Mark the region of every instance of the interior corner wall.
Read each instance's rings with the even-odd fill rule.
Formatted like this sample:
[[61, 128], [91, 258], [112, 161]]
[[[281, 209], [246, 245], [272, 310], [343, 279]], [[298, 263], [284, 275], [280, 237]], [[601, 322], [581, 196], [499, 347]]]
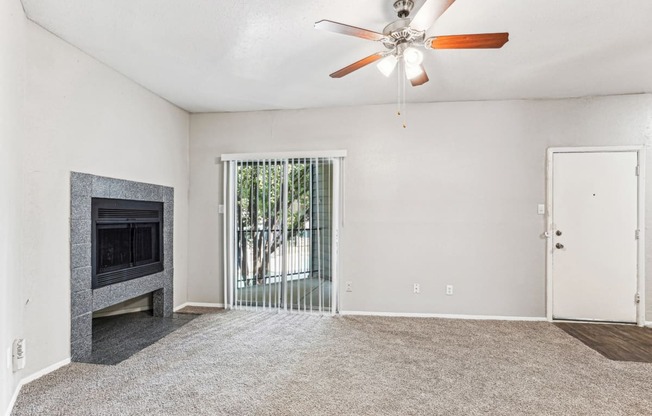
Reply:
[[[12, 105], [8, 114], [24, 120], [20, 153], [11, 148], [9, 156], [5, 156], [3, 139], [2, 174], [20, 182], [12, 199], [2, 198], [2, 244], [10, 246], [10, 251], [1, 250], [3, 290], [8, 275], [8, 284], [14, 288], [6, 294], [2, 289], [2, 347], [0, 363], [3, 388], [6, 380], [22, 379], [70, 357], [70, 172], [74, 171], [175, 187], [174, 225], [174, 300], [177, 305], [186, 302], [188, 190], [189, 175], [188, 154], [189, 114], [141, 87], [29, 21], [24, 21], [24, 66], [21, 70], [24, 83], [22, 115], [16, 114]], [[5, 374], [5, 347], [17, 336], [27, 339], [27, 367], [12, 377]], [[5, 12], [1, 9], [0, 20], [3, 63], [5, 58]], [[6, 313], [21, 317], [18, 325], [11, 322], [6, 328]], [[11, 386], [2, 393], [2, 405], [7, 403], [7, 391], [13, 393]], [[5, 224], [11, 224], [9, 235], [5, 235]], [[7, 208], [12, 209], [10, 218], [4, 217]], [[11, 0], [12, 6], [21, 6], [17, 0]], [[5, 297], [10, 297], [9, 306], [5, 306]], [[17, 209], [22, 216], [16, 221]], [[5, 74], [1, 79], [4, 88]]]
[[25, 41], [24, 36], [25, 18], [19, 0], [0, 0], [0, 189], [2, 193], [0, 200], [0, 414], [5, 414], [18, 382], [20, 375], [14, 373], [6, 366], [7, 352], [14, 338], [22, 335], [22, 311], [20, 297], [21, 290], [20, 251], [20, 225], [21, 212], [20, 205], [20, 148], [23, 138], [22, 123], [22, 107], [24, 88]]
[[[353, 292], [342, 292], [341, 309], [348, 311], [457, 314], [529, 317], [545, 317], [545, 217], [537, 214], [537, 205], [545, 202], [546, 149], [550, 147], [579, 146], [650, 145], [652, 138], [652, 94], [559, 100], [408, 104], [407, 128], [403, 129], [392, 105], [306, 110], [191, 115], [190, 152], [189, 301], [223, 303], [222, 278], [222, 217], [217, 214], [222, 198], [222, 166], [215, 161], [222, 153], [347, 149], [344, 190], [345, 223], [340, 235], [341, 280], [352, 282]], [[647, 259], [647, 318], [652, 317], [652, 259]], [[647, 229], [652, 222], [652, 180], [647, 181]], [[647, 150], [647, 171], [652, 173], [652, 151]], [[445, 296], [445, 285], [454, 284], [455, 295]], [[420, 295], [413, 294], [412, 283], [420, 283]], [[652, 247], [652, 232], [647, 232], [647, 247]]]

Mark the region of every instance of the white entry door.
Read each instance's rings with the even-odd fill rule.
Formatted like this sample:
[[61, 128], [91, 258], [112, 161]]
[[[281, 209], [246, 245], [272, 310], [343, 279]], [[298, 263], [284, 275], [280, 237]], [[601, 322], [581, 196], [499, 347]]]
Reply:
[[553, 318], [621, 322], [636, 322], [637, 262], [637, 211], [638, 201], [637, 152], [553, 153], [552, 190], [552, 288]]

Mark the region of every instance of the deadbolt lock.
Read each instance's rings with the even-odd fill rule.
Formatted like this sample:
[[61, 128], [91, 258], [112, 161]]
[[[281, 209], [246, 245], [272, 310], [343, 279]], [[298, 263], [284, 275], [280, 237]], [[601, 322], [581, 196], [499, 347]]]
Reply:
[[556, 233], [557, 236], [561, 236], [562, 234], [563, 233], [559, 230], [557, 230]]

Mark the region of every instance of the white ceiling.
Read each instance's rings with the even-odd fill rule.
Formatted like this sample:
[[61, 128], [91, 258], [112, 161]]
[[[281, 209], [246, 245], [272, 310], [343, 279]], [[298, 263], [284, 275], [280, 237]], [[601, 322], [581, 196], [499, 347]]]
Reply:
[[[22, 0], [28, 17], [35, 22], [169, 101], [191, 112], [240, 111], [391, 103], [396, 101], [396, 78], [387, 79], [372, 65], [341, 79], [331, 79], [327, 74], [384, 48], [378, 43], [313, 29], [314, 21], [329, 19], [378, 31], [395, 18], [391, 0], [257, 0], [235, 1], [213, 0]], [[509, 31], [511, 40], [500, 50], [443, 50], [426, 52], [425, 63], [431, 82], [408, 90], [408, 102], [568, 97], [652, 91], [652, 0], [457, 0], [429, 31], [431, 35]], [[417, 10], [424, 0], [415, 0]]]

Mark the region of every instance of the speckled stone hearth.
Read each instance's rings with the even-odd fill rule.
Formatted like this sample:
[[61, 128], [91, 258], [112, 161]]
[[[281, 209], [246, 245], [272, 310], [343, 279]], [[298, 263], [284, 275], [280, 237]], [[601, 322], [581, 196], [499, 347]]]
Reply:
[[138, 312], [98, 318], [93, 318], [93, 349], [90, 357], [81, 361], [94, 364], [115, 365], [129, 358], [136, 353], [153, 344], [200, 315], [175, 313], [170, 317], [155, 317], [149, 312]]
[[[91, 357], [92, 347], [92, 316], [93, 312], [141, 295], [152, 293], [154, 316], [171, 317], [173, 310], [173, 222], [174, 188], [98, 176], [71, 171], [71, 345], [72, 361], [85, 361]], [[96, 289], [91, 288], [91, 198], [107, 198], [163, 202], [163, 237], [164, 270], [158, 273]]]

